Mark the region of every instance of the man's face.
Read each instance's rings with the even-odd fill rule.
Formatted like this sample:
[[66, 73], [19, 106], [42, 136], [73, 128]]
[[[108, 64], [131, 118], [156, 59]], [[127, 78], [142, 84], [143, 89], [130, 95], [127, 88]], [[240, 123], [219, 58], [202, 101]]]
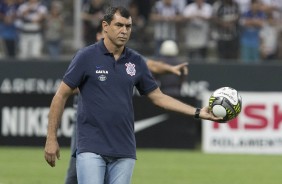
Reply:
[[130, 16], [127, 20], [127, 18], [123, 17], [118, 13], [115, 13], [114, 17], [110, 24], [108, 24], [105, 22], [103, 23], [103, 27], [105, 31], [106, 36], [111, 40], [111, 42], [117, 46], [123, 46], [126, 44], [130, 37], [132, 24], [132, 20]]

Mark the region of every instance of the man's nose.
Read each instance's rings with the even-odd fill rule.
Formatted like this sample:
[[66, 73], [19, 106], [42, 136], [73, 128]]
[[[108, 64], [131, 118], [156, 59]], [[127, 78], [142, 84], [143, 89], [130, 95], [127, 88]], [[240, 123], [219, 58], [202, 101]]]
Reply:
[[122, 27], [121, 29], [122, 33], [127, 33], [128, 31], [128, 30], [126, 26], [122, 26]]

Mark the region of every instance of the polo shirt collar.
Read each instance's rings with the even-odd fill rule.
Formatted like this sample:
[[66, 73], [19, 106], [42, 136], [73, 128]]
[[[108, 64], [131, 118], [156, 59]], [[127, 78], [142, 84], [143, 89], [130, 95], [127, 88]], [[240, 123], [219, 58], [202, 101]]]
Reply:
[[[104, 42], [104, 38], [102, 39], [98, 42], [98, 45], [102, 51], [102, 52], [104, 55], [108, 55], [111, 54], [107, 49], [105, 46]], [[120, 57], [121, 58], [125, 58], [129, 55], [128, 54], [127, 55], [128, 51], [127, 47], [124, 47], [124, 49]]]

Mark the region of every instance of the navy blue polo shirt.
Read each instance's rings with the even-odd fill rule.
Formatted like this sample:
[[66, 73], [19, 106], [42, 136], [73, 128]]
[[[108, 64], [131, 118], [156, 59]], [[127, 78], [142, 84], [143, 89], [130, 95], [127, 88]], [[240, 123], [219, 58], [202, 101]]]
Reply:
[[62, 80], [70, 87], [73, 88], [79, 87], [81, 97], [78, 102], [77, 133], [77, 153], [86, 152], [91, 152], [107, 156], [130, 158], [136, 159], [136, 145], [134, 131], [134, 115], [132, 98], [135, 85], [141, 95], [145, 95], [158, 88], [156, 83], [147, 67], [143, 57], [133, 50], [126, 47], [125, 48], [120, 58], [116, 61], [111, 53], [105, 47], [103, 40], [93, 45], [84, 48], [79, 51], [73, 59]]

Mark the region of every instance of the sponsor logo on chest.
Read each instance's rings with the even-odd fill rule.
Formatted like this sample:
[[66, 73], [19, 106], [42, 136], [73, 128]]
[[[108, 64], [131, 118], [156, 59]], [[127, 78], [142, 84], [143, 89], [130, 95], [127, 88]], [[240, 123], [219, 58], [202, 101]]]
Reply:
[[96, 74], [108, 74], [108, 71], [106, 70], [96, 70]]
[[107, 80], [107, 76], [105, 75], [109, 74], [108, 70], [101, 69], [105, 67], [101, 66], [96, 66], [96, 70], [95, 73], [98, 74], [98, 80], [102, 82]]

